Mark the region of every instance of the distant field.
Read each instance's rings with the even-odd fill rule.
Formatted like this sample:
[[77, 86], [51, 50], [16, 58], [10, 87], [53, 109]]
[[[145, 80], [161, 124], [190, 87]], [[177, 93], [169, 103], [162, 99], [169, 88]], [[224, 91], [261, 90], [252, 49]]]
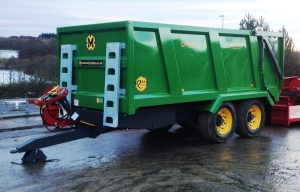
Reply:
[[9, 58], [13, 56], [13, 57], [18, 58], [18, 51], [16, 50], [0, 50], [0, 58]]

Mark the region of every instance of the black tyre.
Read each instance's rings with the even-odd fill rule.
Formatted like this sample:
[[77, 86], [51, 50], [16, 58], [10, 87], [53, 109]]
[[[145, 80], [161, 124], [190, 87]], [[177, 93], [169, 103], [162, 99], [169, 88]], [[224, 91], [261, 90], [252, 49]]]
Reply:
[[160, 133], [167, 132], [173, 127], [173, 123], [172, 125], [169, 125], [164, 127], [153, 129], [146, 129], [149, 130], [151, 132], [156, 133]]
[[256, 136], [263, 130], [265, 122], [266, 116], [264, 105], [262, 104], [260, 100], [256, 99], [252, 100], [248, 100], [243, 102], [241, 102], [236, 105], [237, 115], [238, 113], [237, 119], [238, 125], [236, 131], [236, 133], [242, 137], [254, 137]]
[[209, 112], [203, 112], [205, 111], [200, 112], [199, 117], [199, 127], [201, 135], [208, 141], [217, 142], [222, 143], [220, 142], [225, 142], [230, 138], [231, 138], [235, 131], [236, 127], [236, 112], [234, 107], [231, 103], [227, 102], [223, 103], [215, 114], [213, 114]]

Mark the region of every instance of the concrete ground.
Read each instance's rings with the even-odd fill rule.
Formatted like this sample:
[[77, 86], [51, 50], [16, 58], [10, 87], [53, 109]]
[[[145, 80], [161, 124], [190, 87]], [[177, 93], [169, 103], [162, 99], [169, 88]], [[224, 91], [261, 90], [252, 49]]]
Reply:
[[42, 149], [48, 158], [46, 162], [33, 164], [24, 164], [21, 160], [23, 153], [10, 154], [10, 150], [30, 139], [51, 134], [44, 128], [40, 127], [23, 130], [7, 131], [0, 133], [0, 148], [1, 158], [0, 165], [1, 169], [0, 176], [0, 191], [121, 191], [236, 191], [300, 191], [300, 139], [300, 124], [294, 124], [289, 127], [276, 126], [266, 127], [262, 134], [255, 138], [247, 139], [241, 138], [235, 135], [227, 143], [217, 144], [207, 142], [201, 138], [197, 129], [185, 128], [174, 126], [168, 133], [151, 133], [146, 130], [120, 130], [103, 134], [95, 139], [82, 139]]
[[8, 103], [5, 109], [1, 108], [0, 113], [0, 132], [16, 130], [24, 129], [28, 129], [42, 125], [42, 121], [40, 116], [39, 115], [39, 108], [36, 108], [33, 104], [29, 104], [23, 103], [18, 104], [17, 109], [15, 103]]
[[41, 117], [37, 114], [32, 114], [34, 115], [10, 116], [7, 118], [0, 119], [0, 132], [17, 130], [28, 129], [40, 126], [42, 125], [42, 122]]

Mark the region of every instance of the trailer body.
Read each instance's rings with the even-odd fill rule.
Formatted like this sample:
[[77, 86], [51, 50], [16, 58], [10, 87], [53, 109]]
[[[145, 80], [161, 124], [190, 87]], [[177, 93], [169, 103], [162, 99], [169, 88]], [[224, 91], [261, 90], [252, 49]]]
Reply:
[[244, 30], [237, 30], [130, 21], [57, 28], [59, 74], [59, 84], [69, 91], [67, 98], [74, 112], [72, 118], [76, 124], [76, 129], [71, 131], [32, 140], [18, 147], [11, 153], [26, 152], [22, 160], [31, 162], [46, 158], [38, 149], [49, 146], [86, 137], [94, 138], [103, 133], [121, 128], [147, 129], [156, 132], [169, 130], [175, 122], [184, 127], [189, 126], [198, 126], [203, 138], [215, 142], [225, 142], [235, 133], [243, 137], [255, 137], [262, 131], [266, 118], [271, 114], [267, 113], [275, 101], [279, 101], [280, 89], [283, 85], [284, 53], [284, 35], [280, 33]]
[[[59, 28], [57, 29], [59, 57], [63, 58], [64, 53], [60, 50], [62, 45], [70, 45], [74, 46], [71, 69], [67, 70], [71, 77], [71, 81], [61, 81], [61, 85], [71, 89], [70, 101], [75, 108], [83, 108], [104, 112], [113, 106], [117, 112], [113, 115], [130, 116], [136, 114], [138, 109], [142, 110], [149, 107], [190, 105], [194, 109], [208, 111], [215, 113], [224, 101], [234, 101], [255, 98], [266, 98], [269, 103], [273, 104], [272, 98], [277, 101], [279, 97], [279, 90], [282, 85], [282, 78], [276, 75], [276, 70], [268, 56], [263, 57], [264, 67], [260, 63], [261, 58], [259, 38], [254, 31], [221, 29], [186, 26], [150, 23], [131, 21]], [[107, 50], [107, 43], [117, 42], [121, 44], [114, 51], [119, 52], [119, 71], [113, 67], [112, 71], [118, 72], [110, 82], [106, 79], [107, 60], [110, 56]], [[277, 38], [276, 57], [282, 74], [283, 68], [283, 38]], [[113, 89], [117, 99], [105, 98], [115, 96], [108, 96], [108, 89]], [[157, 118], [154, 114], [153, 127], [162, 126], [161, 124], [155, 126]], [[115, 117], [109, 117], [109, 121], [121, 121]], [[149, 127], [141, 127], [136, 122], [134, 128], [151, 128]], [[114, 79], [119, 81], [119, 87], [115, 87]], [[118, 122], [113, 122], [114, 126], [124, 126]], [[61, 66], [60, 77], [64, 75]], [[72, 90], [71, 85], [75, 85], [76, 89]], [[151, 119], [151, 115], [147, 117]]]

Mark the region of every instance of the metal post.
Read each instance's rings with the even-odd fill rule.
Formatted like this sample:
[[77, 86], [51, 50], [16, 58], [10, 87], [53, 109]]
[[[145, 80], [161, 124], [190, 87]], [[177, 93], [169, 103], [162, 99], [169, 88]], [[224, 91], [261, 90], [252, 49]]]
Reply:
[[28, 115], [29, 115], [29, 104], [28, 106], [29, 103], [27, 94], [25, 92], [26, 102], [26, 110], [25, 114]]
[[221, 14], [223, 15], [219, 15], [219, 17], [222, 17], [222, 29], [224, 24], [224, 19], [225, 15]]

